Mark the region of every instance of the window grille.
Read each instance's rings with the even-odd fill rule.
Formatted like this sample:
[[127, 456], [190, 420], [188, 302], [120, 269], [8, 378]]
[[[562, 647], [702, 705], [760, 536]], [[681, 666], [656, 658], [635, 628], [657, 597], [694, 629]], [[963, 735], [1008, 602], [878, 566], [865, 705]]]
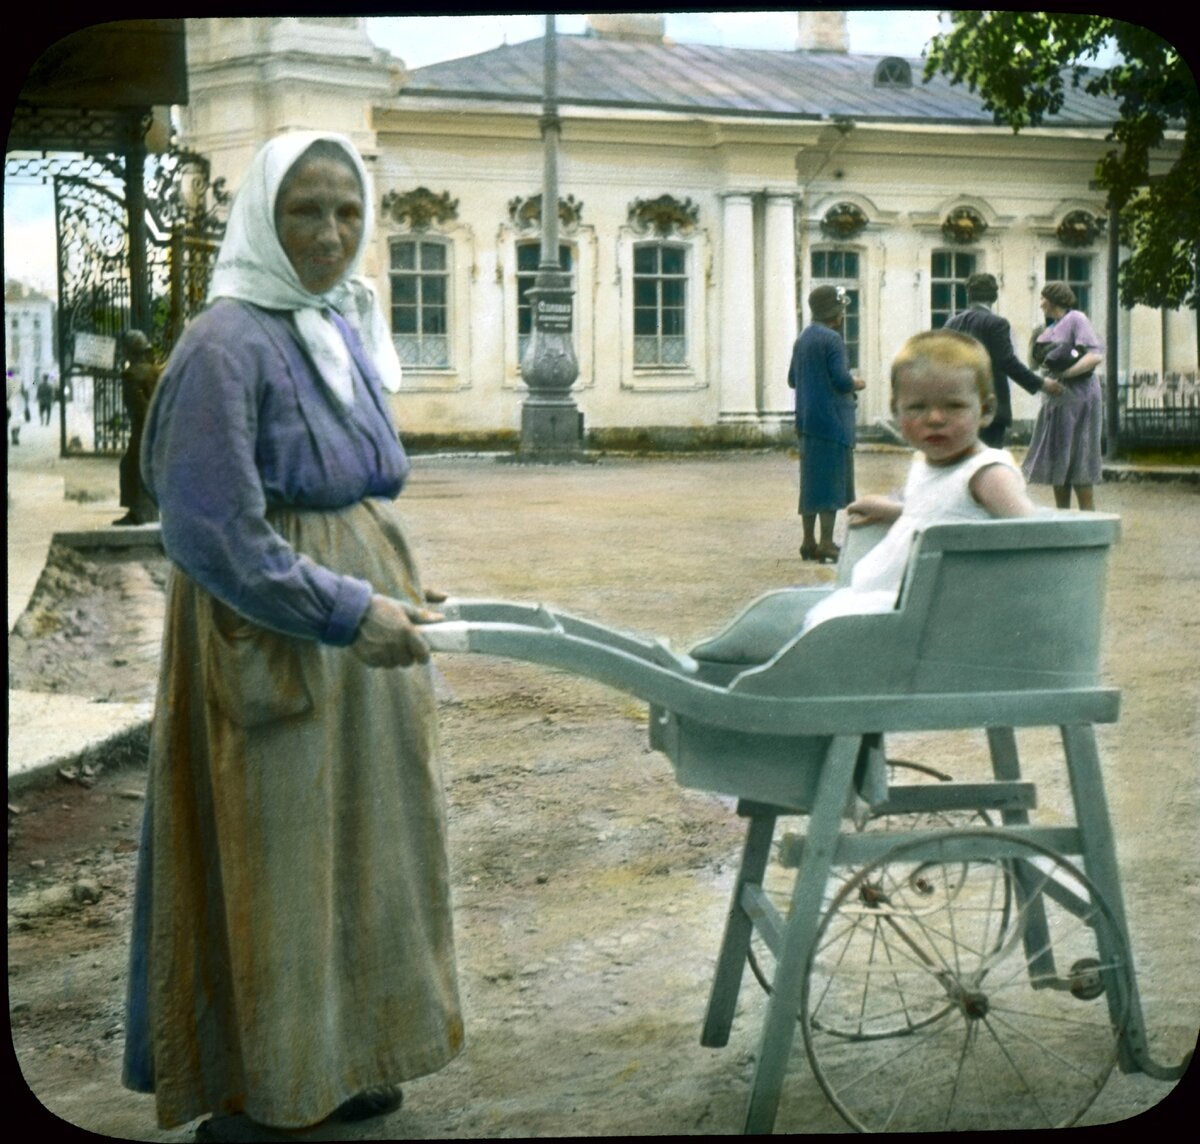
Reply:
[[687, 314], [687, 247], [673, 244], [652, 242], [635, 244], [633, 252], [633, 279], [634, 367], [675, 367], [688, 365]]
[[449, 242], [424, 239], [394, 239], [390, 248], [391, 319], [393, 339], [402, 365], [419, 369], [442, 369], [450, 367], [449, 315], [450, 282], [449, 277], [451, 252]]

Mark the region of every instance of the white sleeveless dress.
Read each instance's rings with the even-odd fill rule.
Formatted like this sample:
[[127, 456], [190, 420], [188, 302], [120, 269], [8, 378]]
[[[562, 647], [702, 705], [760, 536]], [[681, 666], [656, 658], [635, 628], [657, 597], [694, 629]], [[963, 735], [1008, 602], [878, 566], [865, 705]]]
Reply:
[[1020, 470], [1008, 450], [984, 448], [951, 466], [930, 465], [921, 453], [915, 455], [903, 492], [903, 510], [882, 541], [861, 558], [854, 568], [849, 585], [836, 591], [812, 608], [805, 618], [804, 631], [835, 616], [886, 612], [894, 609], [914, 538], [929, 525], [990, 519], [990, 514], [971, 494], [970, 483], [976, 473], [991, 465], [1002, 464], [1020, 475]]

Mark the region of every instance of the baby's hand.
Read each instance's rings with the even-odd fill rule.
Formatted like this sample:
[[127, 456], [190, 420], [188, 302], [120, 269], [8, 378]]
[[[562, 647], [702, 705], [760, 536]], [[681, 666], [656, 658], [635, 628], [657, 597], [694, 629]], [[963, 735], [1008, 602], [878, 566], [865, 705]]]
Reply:
[[859, 498], [850, 504], [847, 509], [849, 523], [853, 528], [871, 524], [890, 524], [899, 517], [902, 507], [900, 503], [888, 497], [873, 495]]

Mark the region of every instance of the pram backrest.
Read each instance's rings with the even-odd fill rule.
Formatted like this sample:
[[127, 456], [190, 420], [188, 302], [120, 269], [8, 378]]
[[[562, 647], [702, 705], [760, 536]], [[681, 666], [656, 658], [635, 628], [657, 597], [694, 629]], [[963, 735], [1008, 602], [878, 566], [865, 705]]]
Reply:
[[988, 692], [1059, 691], [1094, 687], [1098, 685], [1107, 555], [1118, 534], [1119, 518], [1110, 515], [1055, 512], [1033, 517], [932, 526], [916, 537], [896, 610], [882, 614], [840, 616], [784, 643], [769, 662], [746, 668], [730, 682], [731, 691], [789, 697], [958, 694]]

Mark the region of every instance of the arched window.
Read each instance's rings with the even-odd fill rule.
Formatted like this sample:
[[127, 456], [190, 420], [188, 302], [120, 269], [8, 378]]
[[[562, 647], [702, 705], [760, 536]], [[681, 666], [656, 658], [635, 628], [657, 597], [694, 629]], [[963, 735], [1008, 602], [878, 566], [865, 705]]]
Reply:
[[898, 57], [890, 57], [881, 61], [876, 68], [874, 79], [875, 87], [912, 87], [911, 65], [905, 60]]

